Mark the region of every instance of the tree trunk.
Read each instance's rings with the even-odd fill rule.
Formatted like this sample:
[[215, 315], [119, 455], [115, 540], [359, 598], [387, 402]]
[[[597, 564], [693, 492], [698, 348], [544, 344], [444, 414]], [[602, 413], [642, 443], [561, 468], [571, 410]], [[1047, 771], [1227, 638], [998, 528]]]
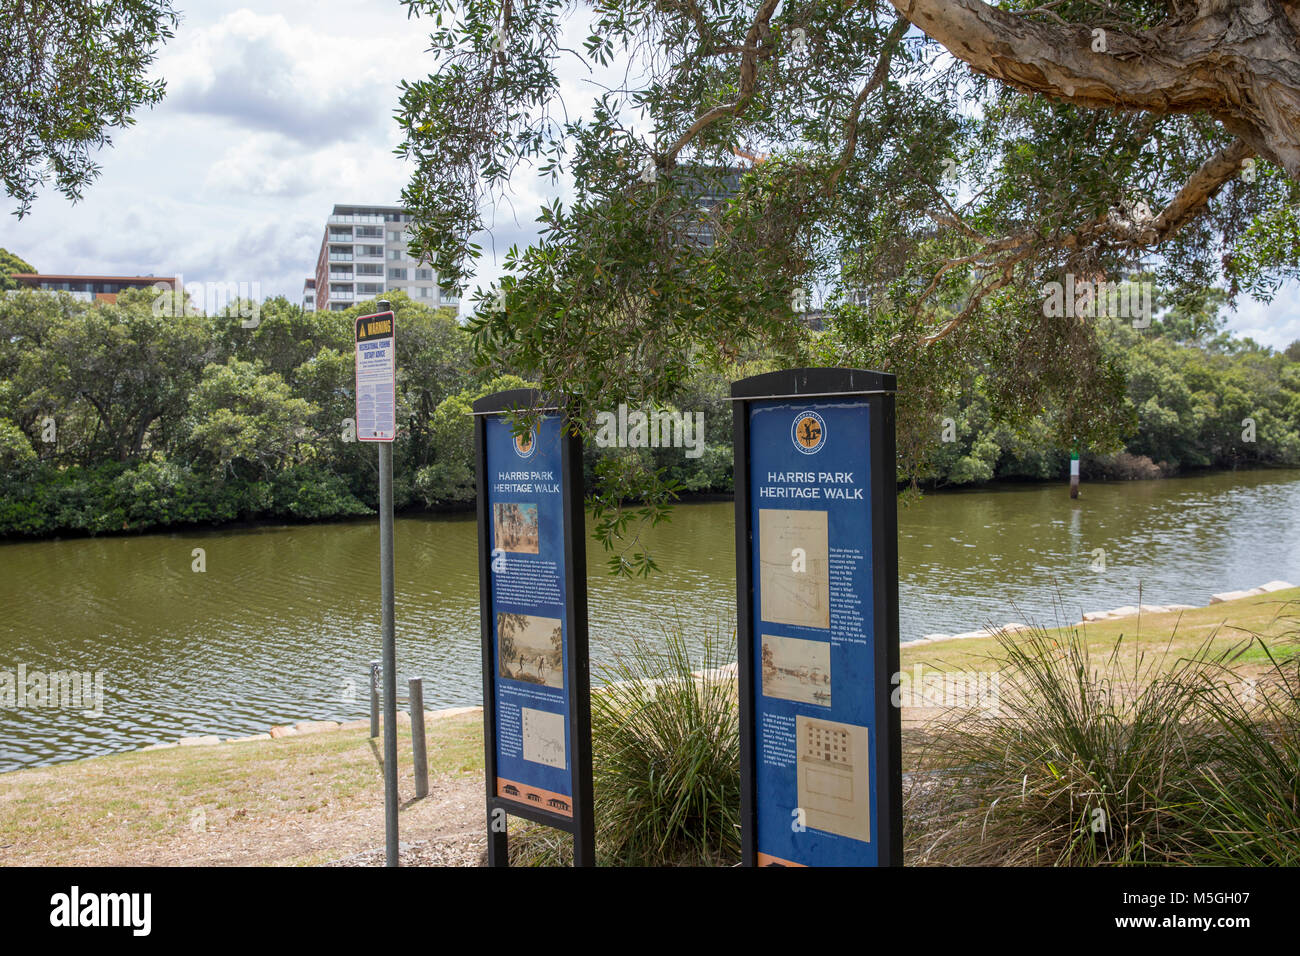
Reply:
[[139, 416], [132, 440], [130, 458], [138, 458], [142, 455], [143, 442], [148, 429], [154, 420], [158, 417], [158, 413], [151, 410], [143, 413]]
[[1085, 24], [1066, 25], [1028, 19], [977, 0], [891, 0], [894, 7], [925, 33], [978, 72], [1030, 93], [1040, 93], [1086, 107], [1139, 109], [1157, 114], [1206, 112], [1264, 157], [1282, 166], [1293, 179], [1300, 179], [1300, 8], [1294, 0], [1208, 0], [1179, 4], [1179, 15], [1147, 30], [1098, 31]]

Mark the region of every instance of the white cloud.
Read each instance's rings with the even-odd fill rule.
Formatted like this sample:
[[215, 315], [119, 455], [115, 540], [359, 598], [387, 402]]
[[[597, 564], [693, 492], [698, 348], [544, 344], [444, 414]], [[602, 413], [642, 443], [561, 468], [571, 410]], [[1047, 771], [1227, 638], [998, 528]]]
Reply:
[[116, 134], [114, 146], [97, 157], [103, 173], [75, 206], [47, 189], [26, 219], [0, 218], [0, 244], [47, 272], [140, 275], [184, 275], [187, 281], [257, 281], [264, 295], [300, 296], [304, 277], [313, 274], [325, 219], [335, 202], [396, 203], [410, 171], [392, 152], [400, 137], [391, 116], [397, 104], [397, 81], [427, 74], [427, 21], [409, 21], [399, 3], [287, 0], [262, 5], [263, 13], [194, 0], [175, 38], [160, 55], [154, 72], [168, 81], [168, 97], [158, 109], [139, 114], [135, 126]]
[[1235, 312], [1229, 314], [1226, 326], [1229, 331], [1238, 336], [1251, 338], [1260, 343], [1281, 350], [1292, 342], [1300, 340], [1300, 284], [1294, 281], [1283, 284], [1270, 304], [1244, 298], [1239, 301]]
[[[203, 184], [204, 193], [209, 199], [237, 201], [249, 197], [267, 197], [291, 200], [333, 192], [336, 196], [334, 202], [365, 202], [396, 203], [408, 174], [406, 167], [392, 152], [395, 141], [341, 143], [310, 150], [299, 148], [275, 134], [252, 133], [227, 146], [222, 154], [208, 167]], [[362, 195], [355, 195], [355, 184], [365, 184]], [[341, 186], [346, 195], [337, 195]]]
[[242, 129], [273, 132], [309, 147], [382, 136], [391, 116], [402, 63], [419, 56], [424, 43], [417, 32], [396, 36], [368, 33], [352, 35], [318, 32], [315, 19], [308, 24], [292, 24], [282, 14], [260, 15], [242, 8], [209, 27], [182, 32], [159, 60], [157, 72], [168, 80], [169, 93], [162, 112], [189, 113], [219, 118]]
[[[136, 125], [116, 134], [114, 147], [99, 154], [104, 173], [75, 207], [54, 192], [44, 191], [29, 218], [0, 217], [0, 244], [47, 272], [184, 275], [188, 281], [259, 282], [264, 295], [282, 294], [297, 301], [304, 277], [313, 274], [325, 219], [335, 203], [396, 203], [411, 171], [392, 151], [400, 139], [393, 119], [399, 80], [423, 78], [433, 66], [427, 47], [432, 21], [410, 18], [398, 0], [262, 0], [257, 9], [231, 9], [223, 0], [189, 0], [175, 38], [161, 53], [154, 72], [168, 81], [169, 95], [158, 109], [138, 115]], [[506, 249], [536, 239], [538, 206], [551, 197], [573, 198], [568, 180], [555, 187], [526, 168], [516, 173], [505, 198], [489, 216], [490, 233], [475, 237], [485, 250], [469, 287], [486, 286], [499, 277]], [[1270, 307], [1244, 300], [1228, 324], [1233, 331], [1279, 348], [1300, 337], [1297, 286], [1284, 288]], [[583, 109], [600, 87], [567, 60], [558, 70], [567, 103]], [[580, 15], [567, 29], [566, 45], [579, 50], [587, 29]], [[596, 80], [620, 85], [626, 64], [618, 60]]]

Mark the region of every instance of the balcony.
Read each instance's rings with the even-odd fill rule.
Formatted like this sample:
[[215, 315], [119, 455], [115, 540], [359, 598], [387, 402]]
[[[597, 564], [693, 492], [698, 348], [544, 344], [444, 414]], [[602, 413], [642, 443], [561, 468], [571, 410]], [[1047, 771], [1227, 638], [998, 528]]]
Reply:
[[352, 234], [331, 233], [327, 236], [330, 243], [346, 243], [350, 244], [354, 241]]
[[383, 216], [377, 215], [366, 215], [358, 214], [356, 215], [332, 215], [328, 217], [328, 224], [373, 223], [379, 224], [385, 221]]
[[331, 280], [338, 281], [351, 282], [354, 278], [353, 273], [349, 272], [336, 272], [330, 271], [328, 278]]
[[353, 292], [349, 290], [343, 291], [339, 291], [331, 290], [329, 294], [329, 299], [332, 301], [349, 301], [353, 300], [354, 296]]
[[65, 289], [31, 288], [31, 287], [23, 286], [0, 294], [7, 296], [14, 296], [24, 292], [60, 293], [71, 296], [75, 300], [83, 302], [96, 302], [96, 293], [84, 291], [73, 291]]
[[331, 252], [328, 257], [330, 261], [349, 262], [353, 261], [353, 256], [351, 253], [337, 252], [339, 253]]

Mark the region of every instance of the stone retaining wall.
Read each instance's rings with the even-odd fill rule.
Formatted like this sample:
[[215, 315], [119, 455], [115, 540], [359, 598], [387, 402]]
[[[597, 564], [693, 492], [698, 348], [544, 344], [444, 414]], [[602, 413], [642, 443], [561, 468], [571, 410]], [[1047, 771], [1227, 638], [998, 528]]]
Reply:
[[[1111, 610], [1088, 612], [1070, 627], [1081, 627], [1088, 623], [1132, 617], [1141, 614], [1147, 615], [1199, 609], [1197, 605], [1178, 604], [1125, 606]], [[986, 628], [955, 634], [929, 634], [916, 641], [905, 642], [905, 646], [951, 640], [994, 637], [1000, 634], [1030, 629], [1024, 624], [1012, 622], [997, 628]], [[1290, 589], [1296, 586], [1285, 581], [1275, 580], [1251, 589], [1225, 592], [1211, 596], [1209, 605]]]
[[[270, 727], [269, 732], [223, 739], [215, 735], [187, 737], [168, 743], [156, 743], [140, 749], [153, 750], [192, 746], [204, 746], [225, 743], [239, 743], [313, 734], [338, 730], [369, 729], [369, 718], [341, 722], [328, 720], [312, 720]], [[426, 711], [425, 716], [426, 723], [437, 720], [469, 713], [481, 713], [481, 706], [457, 707]], [[397, 723], [409, 725], [411, 718], [407, 711], [397, 711]]]

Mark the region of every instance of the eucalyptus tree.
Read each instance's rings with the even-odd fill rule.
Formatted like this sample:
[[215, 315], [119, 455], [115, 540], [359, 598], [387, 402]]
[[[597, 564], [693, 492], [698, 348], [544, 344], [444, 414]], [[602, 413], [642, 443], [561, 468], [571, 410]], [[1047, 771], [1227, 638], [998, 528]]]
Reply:
[[[594, 0], [405, 0], [412, 13], [433, 19], [430, 74], [403, 84], [398, 115], [415, 172], [403, 198], [416, 212], [416, 249], [449, 284], [465, 283], [482, 251], [474, 242], [515, 177], [537, 173], [556, 184], [538, 211], [539, 241], [508, 253], [500, 286], [478, 290], [472, 326], [481, 357], [575, 396], [580, 413], [615, 402], [671, 400], [695, 366], [717, 367], [761, 353], [817, 364], [862, 364], [900, 375], [900, 444], [906, 472], [917, 473], [940, 434], [938, 415], [964, 376], [977, 375], [994, 397], [997, 414], [1013, 425], [1049, 409], [1058, 441], [1113, 445], [1132, 421], [1121, 413], [1122, 373], [1097, 344], [1097, 330], [1107, 319], [1106, 281], [1150, 282], [1169, 305], [1219, 284], [1229, 296], [1267, 299], [1297, 271], [1297, 182], [1300, 172], [1300, 12], [1282, 0], [1001, 0]], [[1088, 294], [1052, 308], [1049, 283]], [[807, 309], [821, 312], [826, 331], [812, 332], [799, 318]]]
[[36, 271], [33, 266], [4, 248], [0, 248], [0, 291], [8, 291], [18, 289], [18, 284], [11, 276], [16, 273], [32, 273]]
[[203, 368], [214, 356], [210, 324], [204, 316], [166, 316], [153, 306], [157, 295], [151, 290], [127, 290], [113, 303], [84, 303], [65, 296], [27, 290], [0, 298], [0, 417], [8, 417], [28, 434], [42, 454], [67, 464], [91, 465], [106, 461], [128, 462], [153, 452], [170, 451], [190, 391], [199, 381]]
[[179, 16], [169, 0], [0, 0], [0, 177], [7, 195], [17, 203], [15, 212], [20, 218], [28, 213], [40, 187], [50, 181], [69, 199], [76, 201], [100, 172], [93, 154], [111, 143], [111, 130], [130, 126], [138, 109], [155, 105], [165, 96], [165, 81], [147, 75], [159, 48], [172, 37]]

